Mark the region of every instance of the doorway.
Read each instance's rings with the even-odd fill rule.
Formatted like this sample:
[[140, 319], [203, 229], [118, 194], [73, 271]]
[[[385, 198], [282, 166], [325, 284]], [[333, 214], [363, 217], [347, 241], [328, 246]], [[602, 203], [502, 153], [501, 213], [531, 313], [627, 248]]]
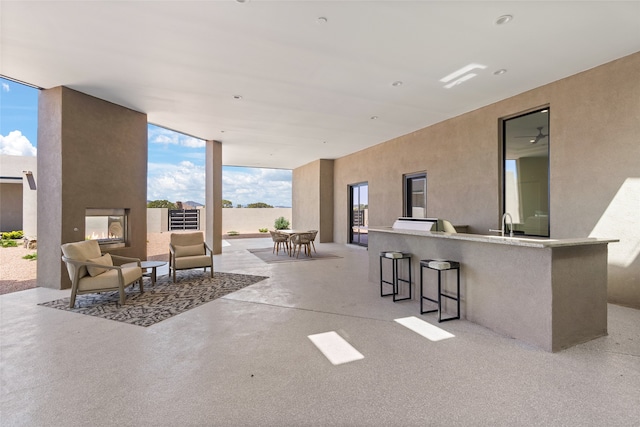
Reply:
[[368, 182], [351, 185], [349, 187], [350, 224], [349, 239], [349, 243], [350, 243], [362, 246], [368, 246]]

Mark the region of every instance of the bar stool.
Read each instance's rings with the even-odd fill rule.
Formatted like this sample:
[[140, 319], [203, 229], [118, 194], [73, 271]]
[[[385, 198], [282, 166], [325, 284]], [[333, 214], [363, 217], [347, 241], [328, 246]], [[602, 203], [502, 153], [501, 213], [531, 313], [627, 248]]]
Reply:
[[[455, 261], [441, 260], [434, 260], [429, 259], [420, 261], [420, 313], [423, 314], [438, 311], [438, 322], [448, 321], [449, 320], [460, 319], [460, 263]], [[423, 269], [425, 268], [436, 270], [438, 273], [438, 295], [437, 300], [424, 296], [423, 285]], [[457, 270], [457, 290], [455, 295], [444, 293], [441, 284], [441, 275], [443, 271], [447, 271], [450, 270]], [[457, 302], [457, 316], [442, 319], [442, 297], [448, 298]], [[423, 305], [425, 299], [438, 305], [438, 309], [428, 310], [424, 310]]]
[[[411, 271], [411, 254], [398, 251], [382, 251], [380, 254], [380, 289], [381, 297], [393, 295], [393, 302], [411, 299], [412, 294]], [[392, 260], [392, 281], [383, 280], [383, 264], [382, 260], [386, 258]], [[399, 277], [398, 264], [399, 260], [408, 260], [408, 280]], [[409, 296], [402, 298], [398, 298], [398, 282], [404, 282], [409, 284]], [[392, 285], [393, 289], [392, 293], [383, 293], [383, 286], [384, 284]]]

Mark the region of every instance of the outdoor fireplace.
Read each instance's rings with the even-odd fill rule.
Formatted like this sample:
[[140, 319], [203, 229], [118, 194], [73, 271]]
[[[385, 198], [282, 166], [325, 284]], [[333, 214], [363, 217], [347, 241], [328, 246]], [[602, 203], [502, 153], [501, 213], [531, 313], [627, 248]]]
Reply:
[[85, 240], [97, 240], [102, 248], [106, 249], [111, 248], [125, 247], [127, 240], [127, 223], [128, 209], [105, 209], [87, 208], [85, 212]]

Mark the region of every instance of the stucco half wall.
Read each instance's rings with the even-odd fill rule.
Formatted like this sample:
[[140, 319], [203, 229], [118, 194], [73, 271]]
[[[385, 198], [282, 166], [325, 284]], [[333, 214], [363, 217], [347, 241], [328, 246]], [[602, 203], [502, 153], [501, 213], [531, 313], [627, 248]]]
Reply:
[[[291, 221], [292, 208], [226, 208], [222, 210], [222, 224], [223, 234], [232, 231], [236, 231], [242, 234], [253, 234], [258, 233], [260, 228], [274, 229], [274, 225], [275, 221], [278, 217], [282, 216]], [[164, 232], [168, 231], [168, 208], [147, 208], [147, 226], [148, 232]], [[206, 230], [206, 208], [202, 208], [200, 214], [200, 230]], [[265, 237], [271, 236], [266, 233]]]

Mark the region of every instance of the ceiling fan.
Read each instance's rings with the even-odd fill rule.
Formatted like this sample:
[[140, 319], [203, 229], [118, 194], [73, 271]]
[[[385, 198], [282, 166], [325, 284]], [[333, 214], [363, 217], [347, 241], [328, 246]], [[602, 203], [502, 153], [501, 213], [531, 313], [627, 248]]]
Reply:
[[543, 126], [539, 127], [537, 127], [538, 131], [538, 134], [534, 136], [519, 136], [516, 138], [534, 138], [529, 141], [533, 144], [537, 143], [548, 136], [549, 135], [542, 132]]

